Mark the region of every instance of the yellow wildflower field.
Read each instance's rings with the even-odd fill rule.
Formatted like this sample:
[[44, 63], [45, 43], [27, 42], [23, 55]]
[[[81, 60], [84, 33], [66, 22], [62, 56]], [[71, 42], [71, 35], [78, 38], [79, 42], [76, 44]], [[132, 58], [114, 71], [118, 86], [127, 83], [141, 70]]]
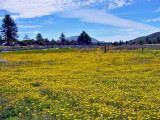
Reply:
[[26, 120], [30, 119], [35, 120], [41, 120], [45, 119], [52, 120], [66, 119], [79, 120], [94, 120], [107, 119], [105, 120], [116, 119], [140, 120], [149, 119], [160, 119], [160, 57], [159, 50], [145, 50], [146, 52], [142, 53], [137, 50], [131, 51], [124, 50], [120, 51], [110, 51], [106, 53], [99, 49], [97, 50], [87, 51], [79, 50], [66, 52], [26, 53], [20, 54], [12, 52], [10, 53], [1, 53], [0, 58], [9, 61], [5, 63], [0, 63], [0, 119], [21, 119]]

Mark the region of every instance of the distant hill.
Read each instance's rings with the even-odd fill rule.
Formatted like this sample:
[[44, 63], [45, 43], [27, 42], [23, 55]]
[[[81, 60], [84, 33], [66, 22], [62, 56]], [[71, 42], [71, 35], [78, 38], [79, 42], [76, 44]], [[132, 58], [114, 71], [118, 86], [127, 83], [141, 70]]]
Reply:
[[155, 32], [157, 33], [153, 33], [149, 35], [140, 37], [137, 38], [129, 41], [129, 43], [133, 42], [138, 43], [139, 41], [143, 41], [143, 43], [145, 43], [148, 36], [148, 41], [149, 39], [152, 43], [157, 40], [158, 36], [160, 37], [160, 32]]
[[[66, 38], [66, 39], [70, 41], [72, 40], [76, 40], [77, 41], [78, 40], [78, 36], [73, 36]], [[100, 41], [94, 38], [93, 38], [90, 40], [94, 43], [100, 42], [105, 43], [104, 41]]]

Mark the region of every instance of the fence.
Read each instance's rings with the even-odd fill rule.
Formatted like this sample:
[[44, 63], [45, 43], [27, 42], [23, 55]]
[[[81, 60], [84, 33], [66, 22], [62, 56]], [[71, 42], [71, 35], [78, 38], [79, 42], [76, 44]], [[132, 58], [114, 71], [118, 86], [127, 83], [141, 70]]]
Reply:
[[95, 48], [99, 46], [93, 45], [88, 46], [84, 45], [50, 45], [48, 46], [26, 46], [28, 47], [24, 46], [26, 47], [18, 46], [12, 46], [0, 47], [0, 52], [7, 52], [11, 51], [24, 50], [36, 50], [51, 49], [78, 49], [91, 48]]
[[[24, 46], [26, 47], [18, 46], [12, 46], [0, 47], [0, 52], [7, 52], [11, 51], [24, 50], [36, 50], [51, 49], [81, 49], [94, 48], [101, 47], [97, 45], [88, 45], [90, 46], [82, 45], [49, 45], [47, 46], [26, 46], [28, 47]], [[101, 46], [104, 51], [104, 53], [105, 53], [110, 50], [122, 50], [124, 49], [129, 50], [144, 49], [148, 48], [149, 49], [160, 49], [160, 45], [123, 45], [119, 46]]]

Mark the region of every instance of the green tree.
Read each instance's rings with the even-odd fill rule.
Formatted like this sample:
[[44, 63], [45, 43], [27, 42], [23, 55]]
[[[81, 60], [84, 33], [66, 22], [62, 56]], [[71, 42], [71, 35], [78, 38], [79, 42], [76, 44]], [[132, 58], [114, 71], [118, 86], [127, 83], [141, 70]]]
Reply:
[[48, 38], [46, 38], [44, 39], [45, 45], [50, 45], [50, 42]]
[[10, 15], [5, 15], [5, 16], [2, 21], [1, 32], [2, 34], [5, 38], [7, 42], [6, 46], [7, 45], [10, 45], [12, 43], [10, 42], [15, 42], [18, 36], [18, 28], [15, 22]]
[[160, 36], [158, 36], [157, 39], [157, 43], [160, 44]]
[[153, 40], [153, 44], [156, 44], [158, 42], [155, 40]]
[[57, 41], [53, 39], [51, 41], [51, 45], [56, 45], [57, 43]]
[[119, 43], [119, 45], [123, 45], [124, 44], [123, 40], [120, 40]]
[[129, 44], [129, 41], [126, 41], [125, 44]]
[[77, 41], [73, 39], [70, 41], [71, 46], [72, 45], [76, 45], [77, 43]]
[[41, 34], [39, 32], [36, 37], [36, 40], [37, 44], [42, 45], [44, 45], [44, 40]]
[[2, 41], [2, 35], [0, 35], [0, 41]]
[[0, 37], [0, 46], [3, 42], [3, 40], [1, 34]]
[[144, 43], [143, 40], [140, 40], [139, 43], [141, 45], [145, 44]]
[[60, 36], [60, 44], [65, 45], [66, 43], [66, 39], [64, 34], [63, 32]]
[[149, 39], [148, 44], [152, 44], [152, 40]]
[[91, 37], [84, 31], [83, 31], [78, 38], [78, 42], [77, 40], [78, 44], [83, 45], [88, 45], [92, 43], [91, 41]]
[[114, 45], [118, 45], [120, 44], [116, 41], [112, 44]]
[[149, 44], [149, 39], [150, 38], [146, 37], [146, 44]]

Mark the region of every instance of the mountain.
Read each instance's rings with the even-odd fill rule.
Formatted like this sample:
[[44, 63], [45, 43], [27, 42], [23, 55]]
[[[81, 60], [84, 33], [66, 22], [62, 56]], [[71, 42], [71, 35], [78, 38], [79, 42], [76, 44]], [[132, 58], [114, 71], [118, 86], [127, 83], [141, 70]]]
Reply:
[[158, 37], [160, 37], [160, 32], [156, 32], [151, 34], [150, 35], [139, 37], [135, 39], [129, 41], [130, 43], [133, 42], [138, 43], [139, 41], [143, 41], [143, 43], [147, 43], [146, 42], [147, 37], [149, 41], [150, 40], [152, 43], [157, 40]]
[[78, 36], [73, 36], [66, 38], [66, 39], [70, 41], [73, 40], [78, 40]]
[[[66, 38], [66, 39], [70, 41], [72, 40], [76, 40], [77, 41], [79, 36], [73, 36]], [[100, 41], [94, 38], [93, 38], [90, 40], [94, 43], [100, 42], [105, 43], [104, 41]]]

